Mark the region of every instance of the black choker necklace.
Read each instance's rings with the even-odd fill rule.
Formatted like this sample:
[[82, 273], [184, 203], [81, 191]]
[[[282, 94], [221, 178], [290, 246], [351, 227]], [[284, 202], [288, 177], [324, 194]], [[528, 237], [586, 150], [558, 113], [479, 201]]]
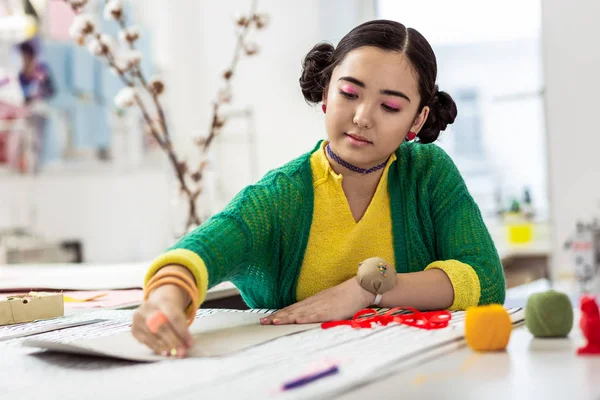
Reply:
[[341, 158], [331, 150], [329, 143], [326, 146], [326, 150], [328, 155], [339, 164], [352, 171], [362, 174], [369, 174], [373, 172], [377, 171], [385, 167], [387, 163], [387, 160], [382, 163], [368, 169], [364, 169], [353, 165], [347, 162]]

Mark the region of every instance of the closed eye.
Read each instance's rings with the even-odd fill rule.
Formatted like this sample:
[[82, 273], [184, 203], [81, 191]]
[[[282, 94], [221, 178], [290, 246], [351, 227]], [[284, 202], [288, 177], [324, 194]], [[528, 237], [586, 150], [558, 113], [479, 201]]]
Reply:
[[401, 111], [399, 109], [389, 106], [385, 104], [382, 104], [382, 106], [385, 111], [393, 113]]
[[357, 95], [352, 93], [346, 92], [342, 90], [340, 90], [339, 93], [343, 96], [349, 99], [354, 99], [358, 97]]
[[[358, 98], [358, 95], [344, 91], [345, 90], [340, 90], [339, 92], [340, 94], [348, 99], [354, 99]], [[400, 111], [400, 109], [392, 107], [386, 104], [382, 104], [383, 109], [387, 112], [394, 113], [395, 113]]]

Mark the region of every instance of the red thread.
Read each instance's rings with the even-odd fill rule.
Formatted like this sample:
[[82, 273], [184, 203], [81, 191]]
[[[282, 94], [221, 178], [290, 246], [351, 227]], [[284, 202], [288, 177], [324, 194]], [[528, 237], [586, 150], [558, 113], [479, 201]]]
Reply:
[[[330, 321], [321, 324], [322, 329], [327, 329], [338, 326], [350, 326], [355, 329], [366, 328], [371, 328], [373, 324], [385, 326], [391, 323], [397, 323], [428, 330], [439, 329], [447, 327], [452, 317], [450, 312], [445, 310], [439, 311], [421, 312], [411, 307], [396, 307], [391, 309], [382, 315], [377, 314], [377, 311], [373, 309], [365, 309], [357, 312], [351, 320]], [[404, 314], [394, 315], [397, 311], [404, 310], [411, 311], [411, 314]]]
[[327, 108], [325, 104], [322, 104], [322, 109], [323, 113], [326, 113], [326, 110]]

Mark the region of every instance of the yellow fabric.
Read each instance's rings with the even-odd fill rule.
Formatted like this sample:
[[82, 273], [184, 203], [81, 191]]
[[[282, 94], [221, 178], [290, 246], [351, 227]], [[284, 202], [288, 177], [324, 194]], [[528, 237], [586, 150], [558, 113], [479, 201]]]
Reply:
[[199, 304], [202, 304], [206, 297], [206, 293], [208, 288], [208, 274], [206, 266], [203, 260], [195, 253], [189, 250], [181, 249], [175, 249], [164, 253], [153, 261], [145, 277], [144, 283], [144, 287], [160, 268], [169, 265], [178, 265], [188, 268], [195, 278], [198, 294]]
[[307, 246], [296, 290], [297, 300], [301, 301], [319, 292], [339, 284], [356, 275], [359, 262], [374, 256], [380, 257], [390, 262], [394, 260], [393, 240], [389, 196], [387, 192], [388, 168], [396, 158], [394, 154], [389, 159], [372, 200], [360, 221], [355, 221], [342, 188], [343, 176], [337, 174], [333, 171], [325, 154], [324, 146], [328, 143], [324, 140], [320, 150], [312, 154], [310, 159], [315, 197], [312, 223]]
[[478, 305], [480, 297], [480, 284], [478, 276], [472, 267], [467, 264], [454, 260], [446, 260], [444, 261], [437, 261], [428, 265], [424, 270], [435, 269], [439, 269], [445, 272], [448, 276], [452, 284], [454, 291], [454, 300], [449, 310], [463, 310], [469, 307]]

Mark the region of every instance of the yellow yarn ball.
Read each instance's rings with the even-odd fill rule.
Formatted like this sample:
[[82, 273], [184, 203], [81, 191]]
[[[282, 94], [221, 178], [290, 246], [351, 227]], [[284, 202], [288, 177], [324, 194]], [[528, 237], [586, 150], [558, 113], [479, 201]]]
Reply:
[[472, 307], [467, 308], [465, 326], [465, 338], [467, 343], [473, 350], [480, 351], [499, 351], [503, 350], [507, 347], [510, 337], [512, 329], [512, 323], [508, 314], [504, 307], [497, 304], [484, 306]]

